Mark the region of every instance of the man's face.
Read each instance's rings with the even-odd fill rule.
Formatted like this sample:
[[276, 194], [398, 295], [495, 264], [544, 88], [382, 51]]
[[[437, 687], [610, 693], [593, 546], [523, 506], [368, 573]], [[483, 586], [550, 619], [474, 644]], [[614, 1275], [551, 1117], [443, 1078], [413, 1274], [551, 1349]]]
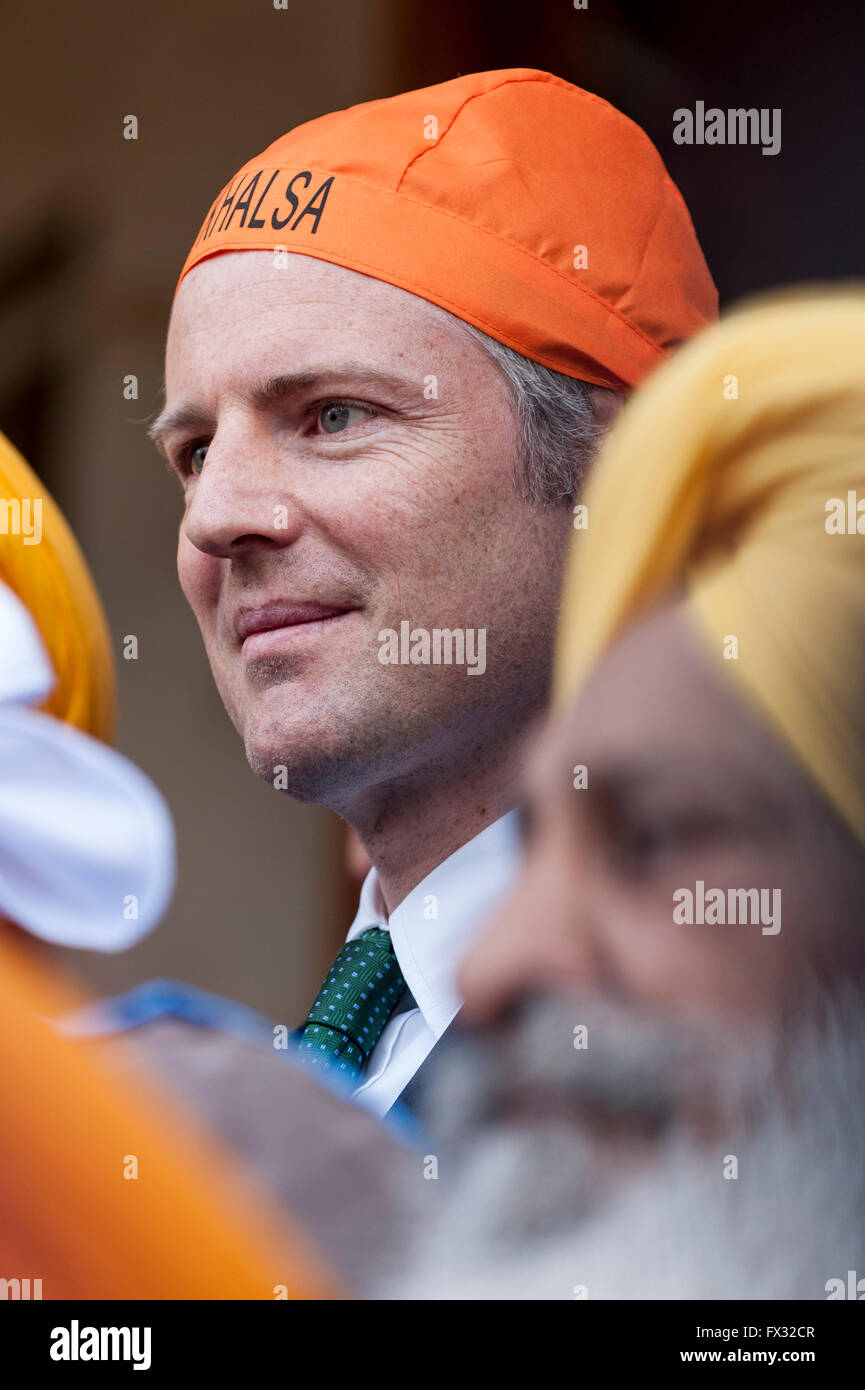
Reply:
[[[755, 713], [709, 652], [683, 605], [635, 624], [604, 657], [576, 702], [547, 727], [534, 752], [527, 777], [525, 863], [514, 892], [463, 963], [461, 983], [468, 1018], [485, 1019], [534, 989], [586, 993], [677, 1022], [718, 1025], [729, 1035], [742, 1022], [779, 1021], [816, 976], [828, 981], [861, 970], [857, 903], [865, 886], [865, 857], [769, 726]], [[720, 888], [728, 914], [729, 890], [763, 890], [756, 924], [752, 906], [734, 922], [698, 921], [698, 882], [705, 893]], [[693, 893], [692, 922], [681, 921], [682, 889]], [[587, 786], [574, 787], [576, 767], [586, 768]]]
[[[181, 584], [199, 623], [217, 686], [257, 773], [268, 778], [283, 764], [289, 793], [344, 808], [355, 791], [406, 776], [422, 765], [446, 770], [517, 731], [545, 699], [561, 569], [569, 528], [569, 513], [531, 510], [511, 484], [517, 468], [514, 419], [503, 380], [487, 353], [441, 310], [395, 287], [309, 257], [245, 252], [212, 257], [189, 272], [178, 292], [167, 342], [165, 451], [182, 475], [186, 506], [179, 537], [178, 567]], [[404, 623], [415, 629], [486, 629], [486, 670], [471, 676], [467, 664], [382, 664], [380, 633]]]
[[[729, 1298], [743, 1246], [717, 1154], [749, 1154], [761, 1185], [748, 1195], [759, 1222], [753, 1248], [770, 1236], [779, 1191], [799, 1195], [799, 1172], [825, 1149], [827, 1123], [837, 1125], [865, 1067], [862, 1001], [861, 901], [865, 888], [865, 857], [786, 750], [712, 660], [682, 606], [675, 606], [632, 627], [601, 661], [579, 697], [543, 729], [526, 776], [524, 863], [514, 889], [461, 964], [463, 1011], [440, 1045], [441, 1059], [420, 1118], [459, 1171], [446, 1200], [427, 1220], [408, 1297], [462, 1297], [568, 1297], [574, 1283], [588, 1283], [591, 1297], [635, 1297], [654, 1286], [658, 1248], [663, 1241], [665, 1296], [692, 1297], [695, 1270], [707, 1290], [715, 1288], [705, 1249], [727, 1260], [720, 1282]], [[781, 888], [781, 930], [764, 935], [760, 925], [676, 923], [673, 894], [699, 881], [709, 888]], [[805, 1227], [810, 1237], [844, 1206], [812, 1193]], [[543, 1250], [558, 1243], [561, 1257], [544, 1285]], [[574, 769], [584, 765], [589, 782], [577, 789]]]

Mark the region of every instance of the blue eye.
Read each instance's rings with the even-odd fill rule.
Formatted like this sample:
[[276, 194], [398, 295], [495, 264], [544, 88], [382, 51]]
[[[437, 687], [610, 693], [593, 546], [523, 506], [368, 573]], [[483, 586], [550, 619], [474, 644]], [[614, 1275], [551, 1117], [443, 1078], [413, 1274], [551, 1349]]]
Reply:
[[319, 418], [323, 431], [330, 433], [336, 433], [345, 429], [350, 424], [351, 406], [337, 402], [332, 402], [325, 405], [319, 413]]
[[203, 469], [205, 459], [209, 446], [203, 443], [195, 446], [188, 454], [190, 472], [197, 477]]

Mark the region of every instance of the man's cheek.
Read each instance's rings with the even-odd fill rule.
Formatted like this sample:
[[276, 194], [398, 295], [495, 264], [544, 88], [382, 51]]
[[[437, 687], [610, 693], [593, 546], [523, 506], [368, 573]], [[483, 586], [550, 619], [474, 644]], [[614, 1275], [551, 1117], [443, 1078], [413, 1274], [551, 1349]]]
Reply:
[[181, 531], [178, 544], [177, 567], [180, 585], [189, 604], [202, 626], [206, 623], [209, 610], [214, 609], [218, 599], [220, 576], [219, 561], [214, 557], [204, 555], [193, 546]]

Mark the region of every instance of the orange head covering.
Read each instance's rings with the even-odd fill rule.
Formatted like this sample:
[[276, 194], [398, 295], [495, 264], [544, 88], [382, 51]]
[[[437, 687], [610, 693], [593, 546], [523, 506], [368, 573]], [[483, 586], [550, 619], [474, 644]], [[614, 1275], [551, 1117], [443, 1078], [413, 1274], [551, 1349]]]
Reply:
[[36, 622], [56, 676], [56, 687], [42, 708], [50, 714], [108, 743], [113, 739], [115, 715], [115, 678], [106, 618], [84, 558], [63, 515], [33, 471], [4, 435], [0, 434], [0, 505], [6, 504], [7, 523], [0, 544], [0, 579], [19, 597]]
[[121, 1071], [105, 1057], [53, 1032], [44, 1019], [69, 1007], [71, 992], [0, 933], [0, 1044], [4, 1061], [0, 1077], [0, 1275], [13, 1281], [38, 1279], [39, 1290], [29, 1296], [47, 1299], [288, 1299], [332, 1297], [336, 1284], [293, 1220], [254, 1190], [212, 1138], [165, 1101], [141, 1074]]
[[680, 342], [717, 316], [717, 295], [684, 203], [650, 140], [638, 126], [600, 98], [543, 71], [514, 69], [466, 75], [433, 87], [363, 104], [302, 124], [244, 165], [213, 203], [180, 275], [220, 251], [285, 251], [308, 255], [384, 280], [439, 305], [520, 353], [567, 375], [620, 391], [633, 387]]

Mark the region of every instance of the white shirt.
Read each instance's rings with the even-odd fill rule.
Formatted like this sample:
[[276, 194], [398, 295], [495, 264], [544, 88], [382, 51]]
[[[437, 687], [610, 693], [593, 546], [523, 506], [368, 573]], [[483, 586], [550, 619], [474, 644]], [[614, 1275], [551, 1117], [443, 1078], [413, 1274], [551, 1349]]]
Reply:
[[399, 966], [417, 1007], [396, 1013], [388, 1022], [372, 1054], [366, 1073], [354, 1093], [356, 1101], [380, 1117], [393, 1105], [457, 1013], [461, 1004], [455, 981], [458, 966], [469, 945], [510, 886], [518, 867], [519, 839], [516, 812], [509, 812], [461, 847], [420, 882], [387, 917], [375, 868], [371, 869], [362, 886], [357, 914], [345, 940], [349, 942], [371, 927], [388, 929]]

